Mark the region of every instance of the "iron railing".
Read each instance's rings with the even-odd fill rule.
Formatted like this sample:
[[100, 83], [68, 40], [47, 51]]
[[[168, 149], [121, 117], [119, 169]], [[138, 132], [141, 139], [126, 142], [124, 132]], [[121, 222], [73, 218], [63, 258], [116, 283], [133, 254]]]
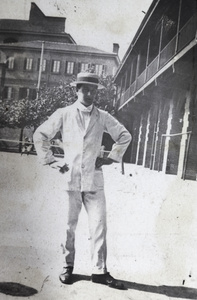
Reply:
[[194, 39], [195, 39], [197, 30], [197, 13], [190, 18], [190, 19], [181, 29], [176, 36], [175, 35], [172, 39], [149, 64], [146, 68], [136, 79], [126, 91], [121, 95], [120, 100], [120, 106], [121, 106], [133, 96], [135, 92], [136, 92], [147, 82], [166, 64], [179, 52], [185, 47]]
[[176, 40], [176, 35], [162, 50], [160, 54], [159, 65], [159, 69], [163, 67], [168, 61], [172, 59], [175, 54]]

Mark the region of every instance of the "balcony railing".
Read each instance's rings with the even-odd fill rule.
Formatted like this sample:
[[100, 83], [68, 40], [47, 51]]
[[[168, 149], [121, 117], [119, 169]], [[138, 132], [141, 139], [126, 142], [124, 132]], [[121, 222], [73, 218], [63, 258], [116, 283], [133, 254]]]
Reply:
[[163, 67], [175, 54], [176, 40], [176, 35], [162, 50], [160, 54], [159, 64], [159, 68]]
[[195, 14], [184, 26], [179, 32], [178, 35], [174, 36], [172, 40], [164, 47], [158, 55], [146, 68], [137, 78], [131, 85], [122, 95], [120, 99], [120, 106], [124, 104], [131, 97], [148, 81], [168, 62], [179, 52], [185, 47], [194, 39], [195, 39], [197, 28], [197, 14]]
[[139, 76], [137, 79], [137, 89], [139, 89], [144, 85], [146, 78], [145, 79], [146, 75], [146, 68]]
[[150, 79], [151, 77], [155, 75], [158, 70], [158, 62], [159, 56], [157, 56], [147, 67], [147, 74], [146, 81]]
[[194, 39], [196, 33], [197, 25], [197, 15], [195, 14], [184, 26], [180, 31], [179, 33], [178, 46], [178, 51], [182, 50], [186, 45]]
[[120, 106], [126, 102], [130, 97], [132, 97], [135, 92], [136, 86], [136, 81], [134, 81], [130, 86], [122, 95], [120, 99]]

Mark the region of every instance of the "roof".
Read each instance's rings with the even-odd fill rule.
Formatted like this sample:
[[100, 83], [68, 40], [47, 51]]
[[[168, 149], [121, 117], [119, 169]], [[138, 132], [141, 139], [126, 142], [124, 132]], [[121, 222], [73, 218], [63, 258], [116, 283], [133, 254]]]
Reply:
[[[53, 16], [46, 16], [34, 2], [31, 2], [31, 7], [30, 11], [29, 18], [28, 20], [20, 19], [0, 19], [0, 29], [3, 30], [28, 32], [29, 31], [44, 32], [48, 32], [52, 31], [57, 27], [53, 25], [55, 24], [53, 23], [57, 21], [59, 25], [61, 23], [65, 28], [65, 22], [66, 18], [65, 17]], [[59, 30], [56, 32], [60, 33]]]
[[[50, 33], [51, 31], [47, 26], [46, 28], [43, 24], [41, 25], [37, 24], [33, 24], [27, 20], [20, 20], [4, 19], [0, 19], [0, 27], [1, 31], [4, 30], [14, 32], [12, 31], [28, 32], [32, 32], [41, 33], [39, 32]], [[59, 31], [54, 33], [58, 33], [59, 35]], [[66, 32], [61, 32], [64, 33]]]
[[[45, 46], [44, 46], [46, 50], [53, 50], [77, 52], [90, 53], [94, 54], [107, 55], [117, 57], [119, 56], [117, 54], [112, 52], [107, 52], [90, 46], [80, 45], [67, 43], [53, 42], [48, 41], [44, 42]], [[10, 43], [4, 44], [6, 43], [1, 43], [0, 46], [4, 48], [12, 47], [19, 48], [23, 47], [24, 48], [29, 48], [40, 49], [42, 44], [42, 42], [41, 40], [38, 40], [34, 41], [20, 42], [14, 43]]]

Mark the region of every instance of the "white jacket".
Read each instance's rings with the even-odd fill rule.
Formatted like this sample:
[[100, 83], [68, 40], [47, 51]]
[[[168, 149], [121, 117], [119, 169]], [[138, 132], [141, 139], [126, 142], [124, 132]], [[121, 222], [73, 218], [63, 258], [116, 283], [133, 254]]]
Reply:
[[69, 171], [61, 175], [65, 177], [65, 187], [67, 190], [78, 191], [95, 191], [98, 189], [102, 189], [104, 184], [103, 179], [102, 169], [95, 169], [95, 162], [100, 153], [103, 134], [105, 132], [109, 133], [115, 142], [108, 157], [118, 162], [120, 162], [131, 140], [131, 135], [122, 124], [121, 124], [107, 112], [99, 109], [94, 106], [91, 115], [89, 124], [86, 132], [84, 131], [78, 109], [76, 103], [72, 104], [72, 105], [59, 109], [49, 117], [50, 118], [38, 127], [34, 134], [34, 143], [39, 159], [42, 164], [48, 164], [54, 161], [55, 159], [51, 150], [50, 149], [50, 141], [59, 130], [61, 133], [63, 142], [64, 154], [63, 164], [66, 163], [69, 165]]

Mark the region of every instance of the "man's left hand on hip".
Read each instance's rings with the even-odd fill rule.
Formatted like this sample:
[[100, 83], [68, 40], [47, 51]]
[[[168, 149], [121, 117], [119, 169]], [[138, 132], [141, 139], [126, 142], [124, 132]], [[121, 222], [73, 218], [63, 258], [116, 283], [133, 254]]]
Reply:
[[95, 165], [97, 169], [98, 168], [99, 168], [103, 165], [109, 165], [113, 163], [115, 161], [109, 158], [105, 158], [97, 157]]

